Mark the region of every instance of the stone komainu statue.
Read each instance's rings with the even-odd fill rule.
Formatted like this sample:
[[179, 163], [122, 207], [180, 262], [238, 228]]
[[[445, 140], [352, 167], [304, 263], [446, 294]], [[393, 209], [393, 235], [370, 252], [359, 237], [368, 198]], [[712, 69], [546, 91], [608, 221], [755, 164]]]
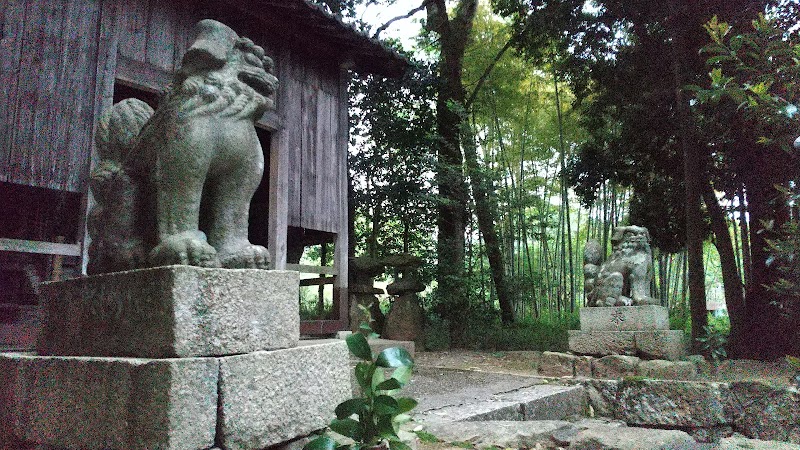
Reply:
[[251, 244], [247, 238], [249, 203], [261, 180], [264, 168], [263, 154], [253, 123], [268, 109], [275, 108], [270, 97], [278, 89], [272, 60], [249, 39], [240, 37], [228, 26], [212, 20], [203, 20], [196, 25], [196, 38], [186, 53], [170, 87], [156, 110], [135, 98], [116, 103], [98, 122], [96, 138], [99, 162], [92, 171], [90, 186], [97, 204], [90, 213], [89, 231], [91, 237], [89, 273], [103, 273], [147, 266], [186, 264], [208, 267], [246, 268], [266, 268], [269, 261], [267, 249]]
[[612, 254], [604, 264], [600, 264], [601, 254], [600, 245], [595, 241], [587, 242], [584, 258], [585, 289], [588, 306], [621, 306], [659, 304], [659, 301], [650, 296], [650, 285], [652, 278], [652, 254], [649, 243], [650, 237], [647, 228], [636, 226], [616, 227], [612, 236]]

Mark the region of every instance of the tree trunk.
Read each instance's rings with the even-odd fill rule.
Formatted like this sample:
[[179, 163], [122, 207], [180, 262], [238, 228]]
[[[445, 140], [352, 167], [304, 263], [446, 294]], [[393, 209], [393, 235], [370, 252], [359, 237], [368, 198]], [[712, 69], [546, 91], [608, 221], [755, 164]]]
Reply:
[[776, 305], [782, 301], [777, 294], [767, 288], [778, 281], [780, 274], [775, 265], [769, 266], [767, 260], [769, 256], [767, 240], [789, 219], [789, 209], [781, 193], [775, 187], [772, 180], [780, 179], [780, 174], [792, 165], [787, 155], [780, 150], [763, 147], [749, 149], [756, 162], [745, 179], [747, 194], [747, 207], [749, 214], [749, 234], [751, 254], [751, 280], [746, 293], [746, 316], [748, 320], [748, 346], [745, 356], [760, 359], [770, 359], [784, 356], [792, 351], [789, 339], [796, 324], [782, 317], [780, 309]]
[[513, 323], [514, 313], [510, 292], [507, 285], [505, 275], [503, 257], [495, 226], [496, 210], [492, 207], [495, 203], [490, 199], [493, 188], [488, 178], [480, 167], [477, 157], [477, 150], [473, 133], [467, 121], [463, 121], [462, 131], [465, 159], [474, 201], [479, 230], [483, 237], [491, 273], [501, 311], [501, 319], [504, 325]]
[[745, 304], [743, 288], [737, 264], [728, 224], [723, 211], [718, 202], [712, 186], [708, 183], [703, 183], [703, 198], [711, 219], [711, 226], [716, 237], [715, 244], [719, 254], [726, 303], [730, 320], [730, 333], [728, 342], [729, 356], [736, 357], [742, 353], [740, 346], [744, 342], [745, 332]]
[[463, 341], [469, 304], [464, 274], [464, 263], [467, 193], [463, 172], [463, 160], [460, 131], [462, 116], [455, 108], [464, 104], [465, 92], [462, 82], [463, 58], [477, 8], [477, 0], [461, 0], [456, 8], [455, 18], [449, 19], [445, 0], [433, 0], [426, 4], [428, 18], [427, 27], [439, 35], [441, 48], [439, 61], [440, 83], [436, 105], [436, 120], [439, 141], [437, 147], [438, 162], [436, 179], [441, 200], [437, 207], [437, 223], [438, 229], [437, 252], [438, 260], [437, 273], [439, 296], [444, 303], [441, 312], [450, 322], [451, 342], [458, 347]]
[[703, 329], [707, 324], [707, 317], [703, 255], [703, 215], [701, 207], [703, 165], [698, 148], [692, 146], [689, 142], [691, 135], [688, 124], [689, 116], [688, 104], [683, 92], [684, 80], [679, 53], [686, 45], [683, 33], [679, 26], [688, 22], [685, 17], [687, 10], [678, 11], [672, 3], [674, 19], [672, 34], [673, 38], [672, 64], [673, 68], [675, 105], [680, 133], [678, 137], [683, 155], [684, 172], [686, 228], [686, 243], [687, 247], [690, 309], [692, 322], [691, 335], [691, 343], [694, 353], [698, 353], [699, 345], [697, 338], [703, 335]]

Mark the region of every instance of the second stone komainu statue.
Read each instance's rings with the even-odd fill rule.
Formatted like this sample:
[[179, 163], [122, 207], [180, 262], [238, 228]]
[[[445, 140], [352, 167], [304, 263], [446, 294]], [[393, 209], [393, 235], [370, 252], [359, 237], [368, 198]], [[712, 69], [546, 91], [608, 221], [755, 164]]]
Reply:
[[604, 306], [659, 305], [659, 301], [651, 297], [650, 285], [653, 277], [652, 264], [652, 254], [650, 246], [650, 236], [647, 228], [636, 226], [617, 226], [611, 238], [612, 246], [612, 255], [601, 265], [602, 252], [599, 243], [592, 241], [587, 242], [584, 257], [585, 290], [587, 298], [587, 306]]
[[253, 125], [266, 110], [275, 108], [271, 98], [278, 86], [272, 61], [261, 48], [223, 24], [212, 20], [203, 20], [196, 25], [196, 37], [184, 56], [172, 83], [156, 110], [138, 99], [126, 99], [105, 112], [98, 123], [96, 138], [99, 161], [92, 172], [90, 184], [96, 203], [90, 215], [89, 230], [91, 239], [88, 273], [103, 273], [152, 266], [184, 264], [206, 267], [244, 268], [267, 268], [270, 259], [264, 247], [250, 243], [247, 236], [250, 201], [261, 180], [264, 168], [263, 153]]

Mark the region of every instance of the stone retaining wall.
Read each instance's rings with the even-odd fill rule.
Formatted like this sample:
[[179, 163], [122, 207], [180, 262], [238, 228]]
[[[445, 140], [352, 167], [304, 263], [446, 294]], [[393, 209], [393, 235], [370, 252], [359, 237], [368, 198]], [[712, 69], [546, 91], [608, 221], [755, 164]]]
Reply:
[[755, 381], [744, 381], [727, 383], [626, 378], [621, 380], [585, 380], [580, 382], [587, 391], [589, 402], [595, 414], [624, 421], [630, 425], [659, 428], [681, 429], [689, 432], [699, 441], [711, 441], [738, 432], [750, 438], [783, 441], [800, 444], [800, 390], [790, 387], [782, 388]]

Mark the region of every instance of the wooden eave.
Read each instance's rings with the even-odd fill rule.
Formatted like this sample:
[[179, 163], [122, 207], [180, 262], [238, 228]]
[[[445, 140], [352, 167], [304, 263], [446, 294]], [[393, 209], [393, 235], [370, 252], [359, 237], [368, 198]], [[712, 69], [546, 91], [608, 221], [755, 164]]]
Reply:
[[256, 15], [264, 24], [279, 35], [280, 39], [307, 50], [312, 54], [322, 51], [336, 57], [342, 65], [351, 65], [353, 70], [360, 73], [369, 73], [393, 77], [399, 77], [404, 73], [409, 63], [407, 59], [399, 53], [376, 39], [372, 39], [319, 6], [307, 0], [244, 0], [235, 2], [247, 12]]

